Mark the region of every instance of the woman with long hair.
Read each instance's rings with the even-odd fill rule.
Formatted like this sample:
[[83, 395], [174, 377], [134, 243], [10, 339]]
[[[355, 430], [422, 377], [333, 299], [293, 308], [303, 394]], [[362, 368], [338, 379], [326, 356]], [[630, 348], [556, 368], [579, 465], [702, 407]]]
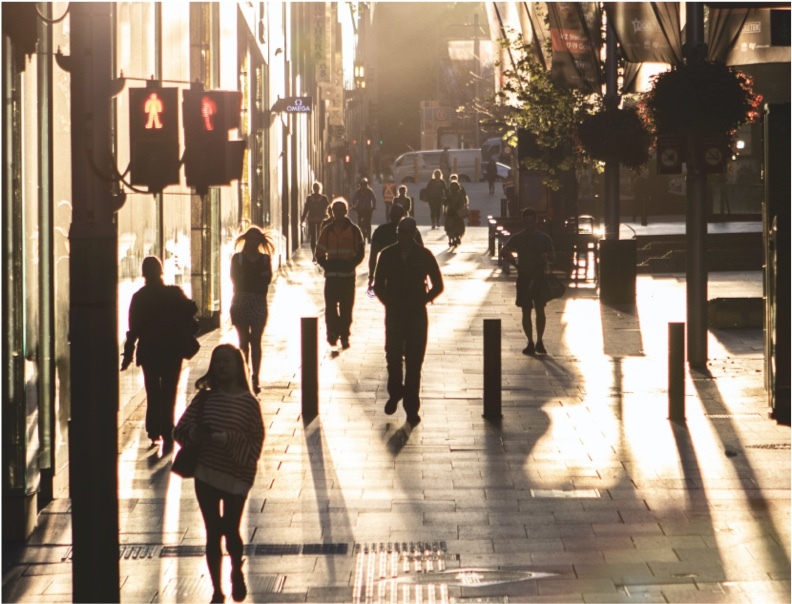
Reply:
[[261, 340], [268, 316], [267, 297], [268, 287], [272, 278], [271, 255], [274, 251], [274, 245], [269, 236], [259, 227], [251, 226], [235, 241], [235, 247], [238, 251], [233, 256], [231, 262], [231, 277], [234, 289], [230, 312], [232, 322], [238, 334], [239, 346], [244, 355], [246, 362], [250, 363], [250, 373], [253, 390], [257, 395], [260, 391], [259, 376], [262, 355]]
[[232, 597], [237, 602], [244, 600], [248, 592], [243, 571], [243, 542], [240, 532], [241, 519], [249, 492], [254, 482], [265, 433], [259, 402], [252, 394], [248, 383], [245, 360], [240, 350], [231, 344], [220, 344], [213, 350], [208, 371], [194, 383], [198, 392], [174, 429], [174, 438], [181, 446], [188, 443], [201, 446], [194, 477], [196, 495], [206, 529], [206, 559], [214, 591], [211, 602], [224, 602], [225, 596], [222, 587], [222, 560], [221, 539], [225, 537], [226, 548], [231, 559], [231, 573]]

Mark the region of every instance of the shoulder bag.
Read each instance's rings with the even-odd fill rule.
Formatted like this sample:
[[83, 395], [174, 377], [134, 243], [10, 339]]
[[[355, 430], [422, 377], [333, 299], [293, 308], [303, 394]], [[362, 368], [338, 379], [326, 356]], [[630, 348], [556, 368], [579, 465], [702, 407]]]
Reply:
[[[193, 478], [195, 474], [201, 447], [200, 444], [189, 442], [180, 448], [174, 457], [173, 462], [170, 470], [184, 478]], [[193, 403], [199, 405], [198, 423], [200, 428], [202, 423], [204, 401], [207, 396], [202, 392], [197, 395]]]

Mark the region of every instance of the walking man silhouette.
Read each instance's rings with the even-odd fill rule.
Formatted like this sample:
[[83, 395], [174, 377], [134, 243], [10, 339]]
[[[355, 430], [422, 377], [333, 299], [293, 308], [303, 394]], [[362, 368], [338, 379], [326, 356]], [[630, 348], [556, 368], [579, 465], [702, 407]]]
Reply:
[[[416, 243], [415, 236], [417, 226], [414, 218], [406, 217], [399, 222], [397, 230], [397, 243], [382, 250], [375, 270], [374, 291], [377, 297], [385, 306], [385, 347], [388, 376], [387, 386], [389, 398], [385, 406], [385, 413], [392, 416], [402, 399], [408, 422], [413, 428], [419, 424], [421, 370], [425, 356], [428, 333], [428, 317], [426, 306], [443, 292], [444, 286], [439, 266], [432, 252]], [[427, 277], [432, 287], [427, 288]]]

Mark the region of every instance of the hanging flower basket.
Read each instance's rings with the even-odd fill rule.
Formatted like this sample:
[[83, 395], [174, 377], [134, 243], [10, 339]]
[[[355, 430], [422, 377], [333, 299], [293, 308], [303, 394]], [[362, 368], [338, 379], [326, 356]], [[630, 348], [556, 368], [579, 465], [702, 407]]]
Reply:
[[639, 169], [648, 162], [652, 141], [652, 135], [634, 108], [616, 109], [603, 110], [584, 119], [578, 127], [578, 139], [584, 150], [593, 158], [600, 161], [616, 160], [629, 169]]
[[643, 98], [649, 117], [654, 124], [658, 135], [685, 135], [689, 134], [707, 137], [731, 134], [744, 124], [755, 121], [758, 117], [762, 97], [754, 93], [752, 79], [743, 73], [719, 63], [695, 63], [687, 65], [682, 65], [654, 77], [653, 88]]

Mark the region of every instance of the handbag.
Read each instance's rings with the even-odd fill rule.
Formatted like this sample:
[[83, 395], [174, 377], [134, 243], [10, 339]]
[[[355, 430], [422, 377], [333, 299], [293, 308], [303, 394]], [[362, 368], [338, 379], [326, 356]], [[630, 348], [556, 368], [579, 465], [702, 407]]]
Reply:
[[193, 358], [201, 348], [200, 342], [192, 335], [185, 335], [183, 339], [182, 345], [181, 354], [183, 358], [188, 360]]
[[[179, 448], [173, 459], [171, 471], [184, 478], [193, 478], [195, 474], [201, 447], [199, 444], [189, 442]], [[193, 404], [200, 405], [198, 418], [199, 426], [202, 420], [204, 399], [206, 397], [200, 392]]]
[[175, 456], [170, 470], [184, 478], [192, 478], [194, 477], [200, 451], [199, 445], [187, 444], [179, 449]]
[[547, 295], [547, 300], [551, 300], [560, 298], [565, 294], [566, 287], [558, 278], [557, 276], [548, 269], [545, 274], [544, 279], [544, 284], [545, 292]]

